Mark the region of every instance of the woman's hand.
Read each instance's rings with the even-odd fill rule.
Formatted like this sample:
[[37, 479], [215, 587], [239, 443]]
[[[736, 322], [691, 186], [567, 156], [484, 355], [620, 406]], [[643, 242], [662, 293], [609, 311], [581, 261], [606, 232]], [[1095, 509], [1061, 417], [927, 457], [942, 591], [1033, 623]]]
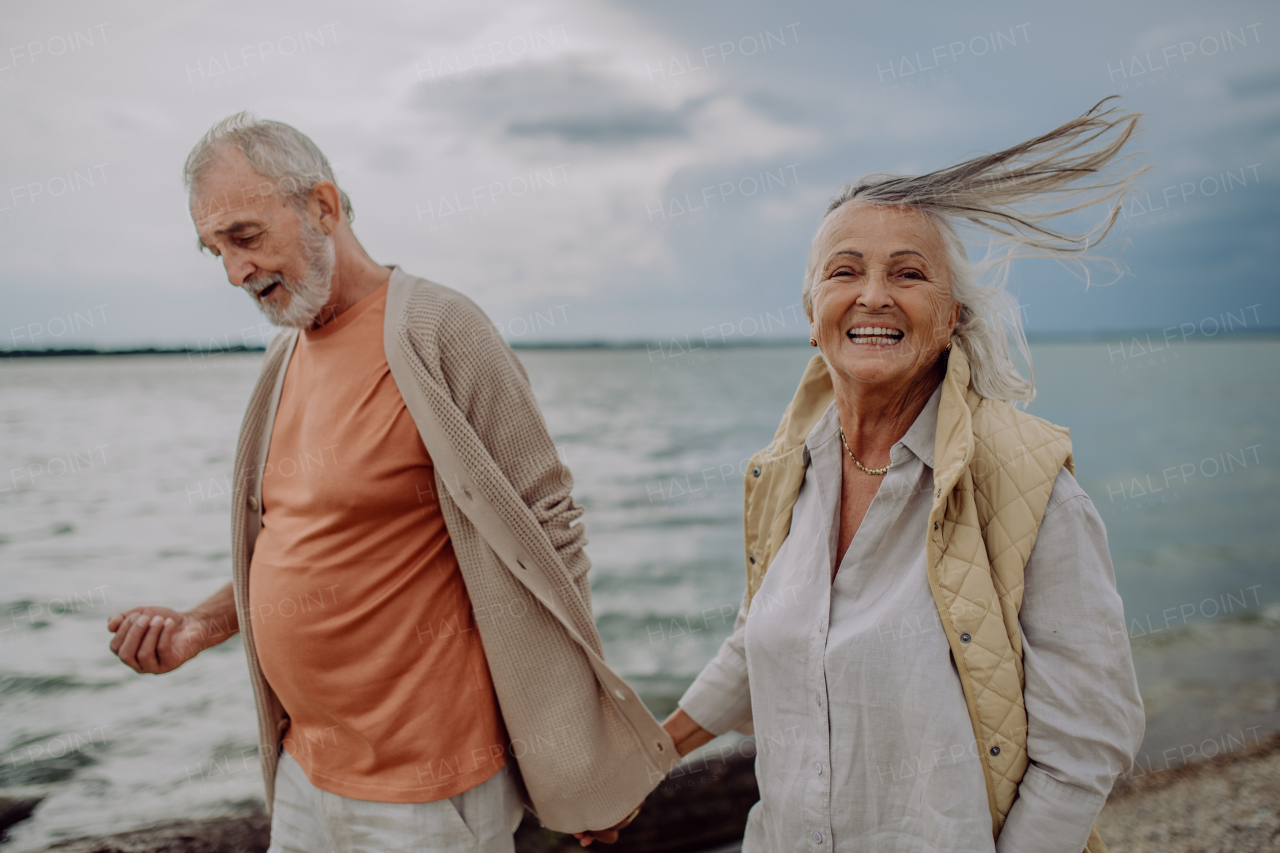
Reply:
[[682, 757], [697, 748], [709, 742], [715, 738], [714, 734], [703, 728], [679, 707], [662, 723], [663, 727], [675, 743], [678, 755]]

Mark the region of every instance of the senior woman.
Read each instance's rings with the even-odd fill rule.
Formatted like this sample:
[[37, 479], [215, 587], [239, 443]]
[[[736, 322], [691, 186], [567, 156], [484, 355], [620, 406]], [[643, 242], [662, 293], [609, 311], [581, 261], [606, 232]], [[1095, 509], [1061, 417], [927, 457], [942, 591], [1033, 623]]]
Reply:
[[[747, 594], [735, 631], [681, 699], [666, 725], [682, 754], [730, 729], [755, 732], [760, 802], [750, 811], [743, 851], [1105, 851], [1092, 826], [1117, 775], [1129, 766], [1143, 736], [1144, 718], [1102, 520], [1075, 480], [1069, 433], [1012, 406], [1035, 393], [1009, 357], [1011, 337], [1030, 361], [1016, 304], [1000, 285], [1014, 255], [1076, 256], [1111, 226], [1123, 192], [1138, 174], [1120, 154], [1138, 119], [1095, 109], [1024, 145], [921, 177], [872, 176], [849, 186], [832, 202], [811, 244], [803, 296], [818, 354], [811, 362], [770, 446], [753, 458], [746, 477]], [[977, 226], [1006, 245], [985, 268], [995, 282], [982, 284], [957, 235], [956, 224]], [[1086, 235], [1049, 229], [1047, 219], [1103, 201], [1113, 202], [1108, 219]]]

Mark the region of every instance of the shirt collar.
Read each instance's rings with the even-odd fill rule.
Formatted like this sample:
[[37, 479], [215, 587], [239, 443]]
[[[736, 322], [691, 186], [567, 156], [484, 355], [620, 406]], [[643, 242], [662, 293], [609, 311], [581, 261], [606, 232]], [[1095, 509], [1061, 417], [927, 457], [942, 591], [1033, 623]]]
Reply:
[[[890, 450], [891, 465], [902, 461], [904, 453], [910, 452], [931, 468], [933, 468], [938, 410], [940, 404], [941, 384], [938, 385], [907, 432]], [[807, 437], [805, 447], [806, 465], [811, 452], [831, 441], [840, 442], [839, 434], [840, 424], [834, 399]]]

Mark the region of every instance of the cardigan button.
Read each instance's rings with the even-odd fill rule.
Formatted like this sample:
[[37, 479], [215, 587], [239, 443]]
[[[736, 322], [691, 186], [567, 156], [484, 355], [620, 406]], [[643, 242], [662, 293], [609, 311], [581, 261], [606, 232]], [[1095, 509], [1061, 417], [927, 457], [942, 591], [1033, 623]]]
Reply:
[[759, 478], [762, 472], [760, 466], [755, 466], [752, 471], [753, 477]]
[[968, 633], [961, 633], [960, 638], [961, 642], [966, 644], [971, 641], [971, 635]]
[[257, 512], [259, 508], [259, 501], [257, 497], [250, 495], [247, 500], [247, 504], [250, 510], [254, 512]]
[[990, 750], [990, 756], [998, 756], [1001, 750], [999, 746], [993, 746]]

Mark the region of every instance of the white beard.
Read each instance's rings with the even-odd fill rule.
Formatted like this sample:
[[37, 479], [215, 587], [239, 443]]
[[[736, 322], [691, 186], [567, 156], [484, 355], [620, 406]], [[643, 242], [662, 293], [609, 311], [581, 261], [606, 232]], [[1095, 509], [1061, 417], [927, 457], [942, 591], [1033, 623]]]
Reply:
[[[275, 273], [246, 281], [244, 287], [270, 322], [279, 327], [305, 329], [311, 328], [330, 297], [335, 259], [332, 239], [322, 231], [304, 220], [301, 224], [303, 249], [307, 258], [307, 274], [295, 284], [287, 283], [281, 274]], [[271, 284], [277, 284], [290, 294], [289, 300], [282, 307], [274, 302], [263, 302], [256, 297]]]

